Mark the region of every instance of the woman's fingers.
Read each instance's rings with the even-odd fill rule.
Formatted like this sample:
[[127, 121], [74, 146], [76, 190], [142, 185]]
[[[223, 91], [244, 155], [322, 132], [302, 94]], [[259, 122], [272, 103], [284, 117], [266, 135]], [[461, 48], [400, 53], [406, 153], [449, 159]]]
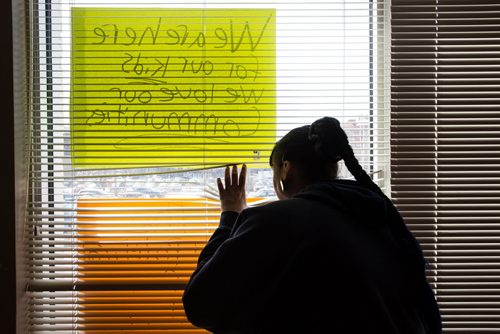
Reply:
[[217, 185], [220, 192], [226, 190], [226, 191], [232, 186], [240, 189], [244, 189], [246, 181], [247, 168], [245, 164], [243, 164], [239, 176], [238, 175], [238, 170], [237, 165], [233, 165], [232, 170], [229, 165], [225, 169], [224, 182], [223, 184], [220, 178], [217, 179]]
[[222, 211], [231, 211], [240, 212], [247, 207], [246, 201], [245, 190], [246, 177], [247, 169], [245, 165], [242, 166], [240, 174], [238, 176], [238, 169], [236, 165], [233, 165], [233, 167], [227, 166], [224, 173], [224, 182], [219, 178], [217, 178], [217, 185], [221, 202], [221, 207]]
[[237, 186], [238, 184], [238, 172], [237, 165], [233, 165], [231, 179], [231, 185], [233, 186]]
[[238, 170], [237, 165], [233, 165], [232, 170], [229, 165], [225, 169], [225, 175], [224, 186], [226, 190], [231, 186], [237, 187], [241, 188], [244, 187], [246, 180], [246, 174], [247, 170], [246, 165], [243, 165], [239, 176], [238, 175]]
[[228, 166], [226, 166], [225, 171], [225, 185], [224, 183], [226, 190], [231, 184], [230, 171], [230, 167]]
[[224, 185], [223, 187], [222, 180], [219, 178], [217, 178], [217, 186], [219, 191], [219, 195], [221, 195], [222, 194], [224, 190]]
[[246, 178], [247, 168], [245, 164], [243, 164], [241, 170], [239, 178], [239, 185], [240, 189], [244, 190], [246, 181]]

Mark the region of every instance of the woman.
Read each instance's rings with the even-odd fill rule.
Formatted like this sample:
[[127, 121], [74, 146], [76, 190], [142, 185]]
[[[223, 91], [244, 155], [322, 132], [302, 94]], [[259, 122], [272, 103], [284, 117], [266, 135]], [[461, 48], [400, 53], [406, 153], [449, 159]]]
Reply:
[[[246, 169], [244, 165], [239, 176], [235, 165], [232, 170], [226, 168], [224, 186], [218, 178], [222, 212], [219, 226], [200, 255], [198, 265], [185, 290], [183, 300], [187, 317], [195, 325], [219, 334], [230, 333], [374, 333], [386, 334], [441, 333], [441, 322], [439, 312], [433, 293], [426, 281], [424, 257], [417, 242], [407, 229], [396, 208], [364, 171], [359, 164], [338, 121], [332, 118], [322, 118], [311, 125], [294, 129], [275, 144], [270, 161], [274, 177], [274, 185], [279, 201], [258, 207], [246, 209], [245, 190]], [[357, 181], [337, 180], [337, 162], [342, 159]]]

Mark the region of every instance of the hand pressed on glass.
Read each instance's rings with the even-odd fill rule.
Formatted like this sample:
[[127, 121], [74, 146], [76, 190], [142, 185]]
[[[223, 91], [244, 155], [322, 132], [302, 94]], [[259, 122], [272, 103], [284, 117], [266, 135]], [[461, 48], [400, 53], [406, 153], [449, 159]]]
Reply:
[[246, 175], [247, 169], [245, 164], [243, 164], [241, 170], [239, 177], [237, 165], [233, 165], [232, 170], [228, 165], [225, 170], [224, 185], [219, 177], [217, 180], [217, 184], [219, 191], [219, 195], [221, 203], [221, 211], [229, 211], [240, 212], [247, 207], [245, 189]]

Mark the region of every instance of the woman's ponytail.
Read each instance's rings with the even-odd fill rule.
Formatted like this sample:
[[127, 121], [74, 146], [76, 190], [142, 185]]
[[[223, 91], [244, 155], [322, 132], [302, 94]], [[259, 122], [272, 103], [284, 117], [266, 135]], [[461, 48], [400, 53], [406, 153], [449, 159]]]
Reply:
[[346, 166], [358, 183], [369, 189], [382, 195], [381, 189], [374, 183], [370, 177], [361, 166], [355, 156], [352, 148], [349, 143], [348, 138], [337, 119], [329, 117], [324, 117], [312, 123], [309, 129], [309, 139], [313, 144], [318, 155], [323, 156], [325, 160], [336, 161], [343, 159]]

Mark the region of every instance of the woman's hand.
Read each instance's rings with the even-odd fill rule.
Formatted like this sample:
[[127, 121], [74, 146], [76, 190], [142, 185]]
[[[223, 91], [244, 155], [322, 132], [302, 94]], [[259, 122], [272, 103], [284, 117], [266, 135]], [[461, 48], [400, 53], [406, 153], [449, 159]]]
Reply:
[[221, 203], [221, 211], [229, 211], [240, 212], [247, 207], [245, 190], [246, 174], [247, 169], [245, 163], [241, 169], [240, 174], [238, 178], [238, 170], [236, 164], [232, 168], [232, 172], [230, 172], [230, 168], [228, 165], [225, 170], [225, 179], [224, 181], [225, 185], [223, 185], [221, 179], [217, 177], [217, 184], [219, 191], [219, 195]]

